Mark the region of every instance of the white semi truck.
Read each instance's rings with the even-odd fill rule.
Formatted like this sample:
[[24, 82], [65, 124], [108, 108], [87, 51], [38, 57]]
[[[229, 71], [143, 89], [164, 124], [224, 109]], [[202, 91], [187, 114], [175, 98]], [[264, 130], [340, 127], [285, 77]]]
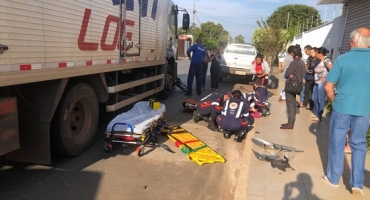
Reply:
[[[147, 97], [158, 94], [165, 98], [169, 96], [177, 77], [177, 65], [175, 61], [177, 49], [178, 9], [170, 0], [30, 0], [1, 0], [0, 5], [0, 154], [11, 160], [24, 162], [46, 164], [51, 162], [51, 152], [66, 155], [77, 156], [90, 147], [96, 134], [99, 118], [99, 103], [104, 103], [107, 112], [112, 112]], [[184, 13], [182, 26], [186, 30], [189, 25], [189, 15]]]

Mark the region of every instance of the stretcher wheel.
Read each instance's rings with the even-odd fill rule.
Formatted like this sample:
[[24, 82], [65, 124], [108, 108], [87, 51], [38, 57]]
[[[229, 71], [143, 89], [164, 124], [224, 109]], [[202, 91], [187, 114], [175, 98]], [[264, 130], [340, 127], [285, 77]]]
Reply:
[[137, 153], [138, 157], [142, 157], [144, 154], [144, 147], [139, 146], [139, 147], [136, 148]]
[[110, 143], [105, 143], [104, 145], [104, 149], [106, 153], [111, 153], [113, 150], [113, 145]]

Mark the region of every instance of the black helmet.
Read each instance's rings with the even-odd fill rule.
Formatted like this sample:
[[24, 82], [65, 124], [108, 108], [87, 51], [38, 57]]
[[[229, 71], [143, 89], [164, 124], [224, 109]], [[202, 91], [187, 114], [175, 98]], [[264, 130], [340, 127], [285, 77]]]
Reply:
[[265, 117], [270, 115], [270, 109], [266, 106], [264, 107], [259, 107], [258, 110], [262, 115], [262, 116], [266, 116]]

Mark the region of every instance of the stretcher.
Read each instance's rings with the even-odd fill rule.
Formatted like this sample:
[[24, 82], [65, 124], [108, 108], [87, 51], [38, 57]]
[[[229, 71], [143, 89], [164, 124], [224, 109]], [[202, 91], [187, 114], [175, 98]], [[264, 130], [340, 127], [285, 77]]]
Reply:
[[165, 110], [165, 104], [160, 104], [159, 108], [155, 110], [150, 107], [150, 101], [140, 101], [135, 104], [132, 109], [126, 112], [120, 114], [115, 117], [108, 125], [105, 134], [104, 150], [108, 153], [112, 152], [114, 143], [118, 143], [124, 146], [129, 145], [139, 145], [136, 149], [138, 157], [140, 157], [144, 154], [145, 146], [151, 143], [154, 145], [158, 142], [158, 138], [155, 136], [161, 133], [166, 124], [166, 121], [164, 116]]
[[197, 138], [192, 134], [179, 126], [165, 126], [162, 131], [162, 132], [167, 134], [168, 138], [175, 143], [175, 146], [181, 148], [181, 151], [186, 154], [188, 159], [195, 162], [199, 165], [204, 165], [202, 164], [210, 163], [208, 164], [219, 162], [223, 163], [226, 162], [226, 159]]

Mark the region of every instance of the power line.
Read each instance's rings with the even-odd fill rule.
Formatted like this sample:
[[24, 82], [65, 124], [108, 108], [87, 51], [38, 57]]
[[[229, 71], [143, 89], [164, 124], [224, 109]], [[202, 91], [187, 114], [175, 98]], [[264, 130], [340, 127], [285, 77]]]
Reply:
[[[257, 27], [257, 23], [256, 25], [246, 24], [237, 23], [225, 20], [215, 17], [202, 13], [198, 11], [195, 12], [198, 13], [207, 17], [218, 20], [223, 22], [232, 24], [242, 26], [253, 27]], [[183, 9], [190, 10], [188, 11], [193, 11], [193, 10], [185, 8], [181, 8]]]
[[199, 27], [201, 24], [201, 23], [198, 17], [197, 13], [196, 12], [196, 17], [199, 23]]
[[207, 17], [215, 19], [223, 22], [233, 24], [235, 25], [246, 26], [250, 27], [257, 26], [257, 25], [244, 24], [232, 22], [230, 21], [228, 21], [214, 17], [207, 15], [203, 13], [197, 11], [197, 13], [201, 14], [202, 15], [207, 16]]

